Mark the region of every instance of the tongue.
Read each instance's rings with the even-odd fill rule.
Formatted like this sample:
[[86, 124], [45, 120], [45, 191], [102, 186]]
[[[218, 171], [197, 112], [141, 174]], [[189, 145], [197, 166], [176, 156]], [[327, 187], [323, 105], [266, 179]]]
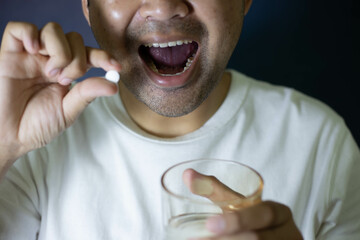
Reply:
[[183, 70], [186, 65], [188, 57], [189, 58], [194, 54], [196, 50], [196, 46], [193, 44], [186, 44], [178, 46], [163, 48], [155, 48], [153, 47], [149, 49], [149, 54], [151, 58], [154, 62], [159, 72], [165, 74], [175, 74], [183, 71]]

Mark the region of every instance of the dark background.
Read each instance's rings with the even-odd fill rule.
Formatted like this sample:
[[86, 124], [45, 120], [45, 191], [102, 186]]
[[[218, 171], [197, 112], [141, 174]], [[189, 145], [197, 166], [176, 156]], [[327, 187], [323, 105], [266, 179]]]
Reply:
[[[255, 78], [276, 84], [292, 87], [308, 95], [315, 97], [330, 106], [343, 117], [359, 145], [360, 142], [360, 109], [359, 105], [360, 101], [358, 85], [360, 78], [360, 0], [254, 0], [252, 8], [246, 18], [243, 33], [229, 66]], [[83, 35], [86, 45], [97, 46], [90, 30], [82, 14], [81, 0], [0, 0], [0, 32], [1, 36], [8, 21], [29, 21], [41, 27], [49, 21], [55, 21], [61, 24], [65, 32], [76, 31]], [[98, 70], [91, 70], [88, 75], [99, 74]]]

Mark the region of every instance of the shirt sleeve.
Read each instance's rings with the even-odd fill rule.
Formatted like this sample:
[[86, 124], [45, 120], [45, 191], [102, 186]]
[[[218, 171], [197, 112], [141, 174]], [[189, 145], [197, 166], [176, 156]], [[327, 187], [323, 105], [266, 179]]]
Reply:
[[345, 240], [349, 240], [360, 239], [360, 156], [359, 148], [352, 137], [350, 132], [346, 127], [346, 132], [339, 143], [339, 150], [333, 155], [335, 164], [333, 170], [331, 181], [328, 185], [332, 188], [329, 192], [329, 200], [328, 209], [325, 220], [322, 225], [317, 235], [316, 239], [321, 240], [336, 240], [340, 239]]
[[41, 217], [40, 207], [41, 201], [40, 195], [44, 192], [44, 183], [43, 179], [44, 173], [44, 162], [43, 162], [40, 154], [36, 152], [33, 152], [17, 160], [14, 165], [10, 168], [5, 177], [0, 184], [0, 239], [13, 240], [17, 240], [21, 239], [26, 240], [32, 240], [37, 239], [40, 227]]

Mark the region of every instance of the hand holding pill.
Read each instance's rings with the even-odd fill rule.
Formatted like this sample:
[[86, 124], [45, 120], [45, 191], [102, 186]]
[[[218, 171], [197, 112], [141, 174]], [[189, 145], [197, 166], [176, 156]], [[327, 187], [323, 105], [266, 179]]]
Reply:
[[109, 72], [108, 70], [105, 76], [105, 79], [114, 83], [118, 83], [120, 79], [120, 75], [117, 71], [113, 70], [110, 70]]
[[[72, 32], [65, 34], [57, 23], [48, 23], [40, 30], [32, 24], [20, 22], [11, 22], [6, 27], [0, 49], [0, 137], [3, 141], [0, 147], [0, 166], [9, 166], [18, 158], [27, 152], [40, 147], [48, 143], [76, 121], [81, 112], [97, 97], [116, 95], [118, 90], [117, 83], [120, 77], [119, 73], [121, 66], [110, 54], [103, 50], [85, 46], [79, 34]], [[96, 77], [90, 77], [84, 81], [75, 82], [79, 78], [83, 76], [89, 68], [100, 68], [109, 71], [104, 77], [109, 81]], [[0, 178], [2, 173], [0, 168]]]

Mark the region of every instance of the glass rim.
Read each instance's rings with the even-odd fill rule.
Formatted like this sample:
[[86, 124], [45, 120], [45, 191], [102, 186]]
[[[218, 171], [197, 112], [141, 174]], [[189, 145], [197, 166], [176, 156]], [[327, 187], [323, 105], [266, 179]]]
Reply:
[[[181, 200], [198, 204], [207, 205], [216, 205], [220, 207], [227, 207], [231, 205], [235, 206], [237, 202], [238, 203], [252, 202], [254, 199], [261, 198], [263, 188], [264, 184], [264, 180], [258, 171], [247, 165], [233, 160], [218, 159], [212, 158], [201, 158], [199, 159], [187, 160], [176, 164], [171, 166], [165, 170], [161, 177], [162, 192], [164, 191], [171, 196]], [[184, 165], [195, 162], [206, 162], [204, 161], [218, 162], [222, 162], [229, 163], [241, 166], [251, 170], [253, 172], [254, 172], [259, 179], [259, 186], [256, 191], [251, 194], [244, 199], [238, 199], [231, 201], [209, 202], [204, 200], [204, 201], [188, 197], [175, 193], [168, 188], [165, 183], [165, 178], [168, 172], [175, 168], [179, 166]], [[208, 198], [204, 197], [205, 198], [208, 200]]]

